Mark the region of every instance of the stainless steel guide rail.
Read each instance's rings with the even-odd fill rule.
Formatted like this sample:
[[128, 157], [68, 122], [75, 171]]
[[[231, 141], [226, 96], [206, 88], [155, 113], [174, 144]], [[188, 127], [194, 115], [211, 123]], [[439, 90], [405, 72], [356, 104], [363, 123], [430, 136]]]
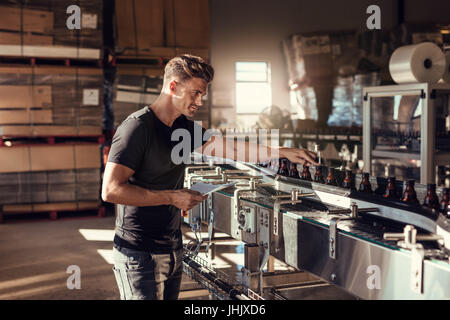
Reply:
[[195, 253], [186, 248], [185, 249], [183, 260], [183, 271], [190, 277], [198, 282], [207, 290], [220, 300], [253, 300], [244, 293], [247, 289], [229, 278], [226, 274], [212, 268], [207, 261], [201, 258]]
[[[449, 261], [450, 237], [450, 223], [448, 218], [440, 217], [436, 220], [402, 204], [381, 203], [366, 197], [360, 197], [347, 189], [277, 175], [255, 165], [231, 161], [219, 166], [209, 165], [210, 172], [198, 172], [194, 175], [187, 173], [186, 182], [201, 181], [219, 183], [233, 180], [239, 182], [233, 187], [213, 193], [210, 206], [214, 212], [214, 229], [226, 233], [249, 246], [245, 251], [244, 282], [248, 289], [263, 296], [267, 291], [265, 266], [270, 255], [297, 269], [306, 271], [363, 299], [450, 299], [450, 265]], [[208, 206], [204, 205], [192, 209], [184, 222], [190, 223], [195, 219], [210, 222]]]

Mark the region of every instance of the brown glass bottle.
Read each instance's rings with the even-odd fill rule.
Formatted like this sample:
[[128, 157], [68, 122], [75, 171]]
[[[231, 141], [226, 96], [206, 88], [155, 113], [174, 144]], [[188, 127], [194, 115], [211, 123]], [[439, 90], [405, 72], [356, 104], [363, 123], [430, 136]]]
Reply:
[[329, 168], [328, 173], [328, 175], [325, 180], [325, 184], [330, 185], [337, 186], [336, 178], [334, 177], [333, 173], [333, 169], [331, 168]]
[[283, 176], [289, 176], [289, 174], [287, 166], [286, 160], [281, 160], [280, 168], [278, 172], [278, 174], [282, 175]]
[[397, 193], [396, 186], [396, 178], [394, 177], [389, 177], [388, 180], [388, 182], [385, 193], [383, 196], [386, 198], [391, 199], [397, 199], [399, 198]]
[[269, 169], [273, 171], [277, 171], [276, 172], [278, 171], [278, 167], [277, 166], [278, 160], [271, 159], [269, 162]]
[[346, 170], [346, 171], [342, 186], [345, 188], [349, 188], [349, 189], [353, 187], [353, 185], [352, 172], [350, 170]]
[[290, 164], [289, 177], [296, 178], [300, 178], [299, 175], [297, 168], [297, 165], [294, 163], [292, 163]]
[[314, 176], [314, 181], [319, 183], [323, 183], [325, 182], [324, 179], [322, 171], [322, 167], [320, 166], [315, 166], [316, 170]]
[[445, 216], [449, 218], [450, 218], [450, 212], [448, 209], [448, 207], [450, 203], [450, 189], [448, 188], [444, 188], [442, 194], [442, 199], [440, 202], [440, 209], [439, 211]]
[[359, 189], [360, 192], [364, 192], [371, 193], [372, 191], [372, 190], [369, 178], [369, 173], [363, 173], [362, 175], [362, 179], [360, 184]]
[[425, 197], [423, 205], [427, 207], [432, 209], [439, 210], [440, 206], [439, 199], [436, 193], [436, 184], [428, 184], [427, 187], [427, 193]]
[[415, 180], [408, 180], [406, 183], [406, 185], [405, 190], [402, 196], [402, 201], [405, 202], [415, 204], [419, 204], [419, 202], [417, 198], [417, 195], [414, 188]]
[[312, 180], [311, 175], [309, 170], [309, 166], [303, 165], [303, 169], [302, 173], [300, 177], [302, 178], [300, 179], [306, 180], [312, 181], [310, 180]]

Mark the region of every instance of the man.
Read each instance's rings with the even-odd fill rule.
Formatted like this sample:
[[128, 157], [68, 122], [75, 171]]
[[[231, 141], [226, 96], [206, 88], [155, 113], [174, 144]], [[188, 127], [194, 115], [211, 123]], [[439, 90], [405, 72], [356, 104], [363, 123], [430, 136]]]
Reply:
[[[166, 65], [163, 86], [160, 96], [154, 103], [132, 114], [119, 126], [113, 139], [108, 161], [105, 168], [102, 190], [102, 200], [118, 204], [113, 253], [114, 261], [114, 270], [120, 293], [121, 299], [178, 299], [182, 273], [182, 251], [181, 218], [179, 210], [189, 210], [205, 199], [200, 193], [183, 188], [185, 164], [175, 164], [171, 158], [171, 151], [176, 142], [171, 139], [172, 132], [178, 129], [187, 129], [193, 138], [197, 124], [189, 120], [202, 105], [202, 98], [206, 93], [208, 84], [212, 81], [214, 72], [212, 67], [196, 56], [183, 55], [170, 60]], [[258, 146], [266, 149], [267, 159], [260, 156], [259, 161], [267, 160], [274, 152], [295, 162], [306, 163], [314, 163], [314, 154], [305, 150], [286, 148], [273, 149], [265, 146]], [[207, 155], [215, 155], [214, 143], [225, 142], [213, 137], [205, 142], [201, 140], [203, 147], [192, 142], [191, 151], [197, 149]], [[240, 142], [232, 157], [236, 158], [242, 148], [247, 148], [244, 155], [247, 160], [249, 152], [248, 142]]]

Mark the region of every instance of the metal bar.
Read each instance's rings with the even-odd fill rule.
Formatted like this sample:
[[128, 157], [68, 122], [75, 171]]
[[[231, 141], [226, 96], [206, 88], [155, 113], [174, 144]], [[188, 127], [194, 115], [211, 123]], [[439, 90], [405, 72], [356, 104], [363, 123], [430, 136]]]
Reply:
[[245, 176], [241, 176], [235, 175], [237, 176], [227, 176], [228, 179], [261, 179], [264, 177], [260, 176], [249, 176], [251, 175]]
[[[385, 240], [392, 241], [396, 241], [404, 239], [404, 233], [384, 233], [383, 238]], [[433, 241], [442, 240], [443, 238], [442, 236], [436, 235], [417, 235], [416, 238], [417, 241]]]
[[[372, 147], [371, 138], [372, 140], [371, 133], [371, 122], [370, 97], [366, 98], [368, 99], [363, 99], [363, 165], [364, 171], [371, 173], [371, 157]], [[367, 93], [365, 87], [363, 90], [363, 94], [365, 97]]]
[[337, 233], [337, 223], [339, 220], [339, 218], [335, 218], [331, 219], [329, 227], [329, 257], [333, 259], [336, 259], [337, 257], [336, 251]]
[[434, 161], [435, 145], [435, 120], [434, 99], [430, 99], [430, 89], [427, 85], [426, 95], [427, 93], [427, 99], [421, 99], [422, 106], [421, 121], [421, 153], [420, 158], [421, 162], [420, 167], [420, 180], [421, 184], [434, 183], [435, 179], [435, 165]]

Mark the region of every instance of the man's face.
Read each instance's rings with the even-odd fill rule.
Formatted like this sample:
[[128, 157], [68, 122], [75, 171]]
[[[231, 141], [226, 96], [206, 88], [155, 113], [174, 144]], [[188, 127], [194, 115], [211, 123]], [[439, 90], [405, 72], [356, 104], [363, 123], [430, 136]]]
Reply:
[[174, 80], [170, 82], [170, 91], [172, 94], [173, 99], [172, 100], [174, 105], [178, 112], [188, 117], [192, 117], [203, 104], [202, 97], [206, 94], [207, 86], [208, 85], [206, 81], [200, 78], [191, 78], [191, 79], [183, 81]]

